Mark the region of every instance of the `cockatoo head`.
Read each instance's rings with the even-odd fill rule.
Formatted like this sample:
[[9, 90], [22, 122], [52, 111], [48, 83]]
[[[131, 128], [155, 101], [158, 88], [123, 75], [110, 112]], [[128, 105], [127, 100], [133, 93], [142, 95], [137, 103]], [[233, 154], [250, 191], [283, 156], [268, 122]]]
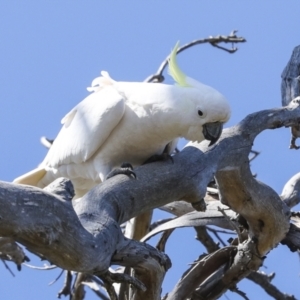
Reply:
[[200, 82], [185, 75], [180, 69], [176, 60], [176, 56], [179, 45], [178, 42], [170, 55], [169, 62], [169, 73], [180, 87], [184, 90], [183, 94], [186, 99], [187, 110], [190, 115], [189, 120], [189, 127], [184, 137], [189, 140], [199, 142], [205, 139], [209, 140], [212, 146], [219, 138], [222, 132], [223, 124], [229, 120], [231, 112], [229, 104], [223, 95], [216, 90], [209, 86], [205, 85]]

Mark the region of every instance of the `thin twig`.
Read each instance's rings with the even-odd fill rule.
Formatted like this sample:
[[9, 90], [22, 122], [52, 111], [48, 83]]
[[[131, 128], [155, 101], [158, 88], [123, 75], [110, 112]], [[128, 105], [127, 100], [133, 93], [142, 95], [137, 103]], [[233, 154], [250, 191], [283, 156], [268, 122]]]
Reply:
[[242, 298], [246, 300], [250, 300], [246, 295], [246, 293], [240, 290], [235, 286], [235, 287], [230, 289], [231, 291], [236, 293], [242, 297]]
[[149, 231], [151, 231], [155, 229], [157, 227], [161, 225], [174, 219], [174, 216], [173, 218], [169, 218], [158, 220], [154, 222], [150, 225]]
[[22, 265], [32, 269], [39, 270], [51, 270], [57, 268], [59, 268], [55, 265], [53, 265], [41, 267], [30, 265], [26, 263], [22, 263], [24, 264]]
[[127, 274], [125, 274], [113, 273], [108, 271], [104, 274], [97, 275], [103, 282], [106, 290], [111, 300], [116, 300], [118, 299], [117, 295], [113, 286], [113, 283], [125, 283], [123, 282], [130, 284], [136, 288], [137, 288], [143, 291], [146, 291], [146, 288], [144, 284], [136, 278], [134, 278]]
[[226, 220], [231, 224], [233, 228], [236, 232], [238, 236], [238, 239], [239, 243], [243, 240], [241, 234], [239, 227], [227, 216], [223, 208], [222, 210], [218, 205], [218, 211], [220, 211], [223, 215]]
[[85, 297], [86, 292], [85, 291], [85, 285], [82, 284], [83, 281], [88, 281], [90, 277], [91, 276], [86, 273], [77, 272], [72, 289], [71, 298], [73, 300], [83, 300]]
[[48, 149], [50, 149], [50, 148], [52, 145], [54, 141], [54, 139], [50, 139], [44, 136], [43, 135], [40, 139], [41, 144]]
[[219, 241], [225, 248], [226, 244], [225, 242], [224, 242], [216, 231], [211, 230], [216, 237]]
[[64, 272], [64, 270], [61, 270], [61, 271], [57, 277], [52, 281], [48, 284], [50, 286], [57, 282]]
[[253, 154], [249, 159], [249, 162], [253, 161], [260, 153], [260, 152], [255, 150], [251, 150], [250, 153]]
[[156, 246], [157, 249], [163, 252], [165, 252], [165, 246], [168, 239], [175, 229], [176, 228], [172, 229], [171, 229], [164, 231], [159, 240]]
[[[237, 51], [237, 48], [234, 47], [230, 49], [217, 45], [220, 43], [241, 43], [246, 42], [246, 39], [242, 37], [238, 37], [235, 35], [236, 31], [232, 31], [228, 36], [223, 36], [219, 35], [214, 37], [211, 36], [207, 38], [195, 40], [182, 46], [177, 50], [177, 54], [184, 51], [185, 50], [196, 45], [207, 43], [211, 44], [213, 46], [225, 51], [229, 53], [233, 53]], [[168, 64], [169, 59], [169, 55], [161, 64], [156, 73], [152, 75], [145, 79], [145, 82], [163, 82], [164, 80], [164, 76], [162, 75], [165, 69]]]
[[11, 269], [10, 268], [5, 261], [6, 260], [1, 259], [1, 260], [3, 263], [6, 269], [10, 272], [13, 277], [15, 277], [15, 275]]
[[100, 289], [96, 282], [92, 281], [93, 282], [84, 281], [82, 282], [81, 283], [81, 284], [86, 286], [90, 288], [100, 299], [105, 300], [109, 300], [109, 299]]
[[205, 247], [209, 254], [210, 253], [211, 253], [218, 250], [220, 248], [218, 243], [216, 243], [208, 233], [207, 230], [206, 226], [198, 226], [194, 228], [197, 234], [196, 239], [202, 243]]
[[266, 273], [259, 271], [255, 271], [257, 272], [251, 272], [246, 278], [254, 282], [262, 287], [268, 295], [269, 295], [275, 298], [273, 299], [284, 300], [296, 300], [296, 299], [293, 295], [289, 295], [281, 292], [276, 286], [271, 283], [272, 279], [275, 277], [275, 273], [271, 273], [270, 275], [264, 274]]
[[218, 189], [210, 187], [207, 187], [207, 191], [208, 193], [217, 194], [219, 193]]
[[224, 230], [214, 229], [208, 226], [206, 228], [207, 230], [212, 232], [215, 233], [215, 232], [224, 234], [233, 235], [234, 233], [235, 232], [231, 232]]

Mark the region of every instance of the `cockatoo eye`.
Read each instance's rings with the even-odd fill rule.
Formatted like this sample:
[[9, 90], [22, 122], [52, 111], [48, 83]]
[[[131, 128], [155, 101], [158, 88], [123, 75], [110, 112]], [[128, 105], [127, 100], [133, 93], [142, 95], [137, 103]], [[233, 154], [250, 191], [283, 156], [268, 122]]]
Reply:
[[198, 114], [201, 118], [202, 117], [204, 116], [204, 112], [202, 110], [198, 109]]

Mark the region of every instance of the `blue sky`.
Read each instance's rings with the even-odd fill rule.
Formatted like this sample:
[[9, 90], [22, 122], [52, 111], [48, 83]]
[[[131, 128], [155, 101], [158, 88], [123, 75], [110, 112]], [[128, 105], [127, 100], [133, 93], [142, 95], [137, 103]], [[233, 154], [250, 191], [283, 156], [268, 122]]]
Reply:
[[[295, 0], [285, 1], [199, 1], [194, 0], [186, 1], [68, 1], [2, 1], [0, 3], [0, 127], [0, 180], [9, 181], [35, 167], [45, 157], [46, 151], [39, 142], [41, 135], [54, 138], [60, 129], [60, 120], [71, 108], [88, 95], [86, 88], [101, 70], [107, 70], [116, 81], [141, 81], [154, 72], [178, 40], [182, 43], [212, 35], [227, 34], [234, 29], [239, 29], [238, 34], [246, 38], [248, 43], [238, 45], [238, 52], [231, 55], [207, 45], [198, 46], [179, 55], [178, 60], [181, 67], [188, 75], [221, 91], [228, 99], [232, 107], [232, 117], [227, 126], [234, 125], [248, 114], [259, 110], [281, 106], [280, 76], [295, 46], [299, 45], [299, 2]], [[255, 142], [254, 149], [262, 153], [253, 163], [252, 168], [258, 178], [280, 193], [287, 180], [299, 171], [299, 152], [288, 149], [289, 129], [279, 129], [262, 133]], [[13, 278], [4, 268], [0, 267], [1, 276], [0, 289], [4, 299], [54, 299], [62, 284], [61, 280], [51, 288], [46, 285], [57, 276], [59, 271], [32, 271], [25, 268]], [[298, 255], [289, 253], [286, 247], [280, 245], [269, 254], [262, 270], [268, 273], [276, 271], [274, 282], [283, 291], [300, 297], [299, 282], [300, 265]], [[173, 260], [173, 267], [167, 276], [164, 291], [170, 290], [189, 263], [205, 250], [194, 239], [193, 229], [179, 229], [171, 238], [166, 250]], [[257, 286], [245, 280], [238, 286], [247, 293], [250, 299], [271, 299]], [[236, 295], [228, 292], [222, 299], [241, 299]], [[86, 299], [96, 299], [91, 292]]]

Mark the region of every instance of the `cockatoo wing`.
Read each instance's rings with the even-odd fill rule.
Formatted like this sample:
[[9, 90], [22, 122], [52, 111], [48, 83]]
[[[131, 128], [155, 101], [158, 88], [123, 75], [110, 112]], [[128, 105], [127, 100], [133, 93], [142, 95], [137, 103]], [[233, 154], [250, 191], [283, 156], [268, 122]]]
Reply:
[[63, 164], [75, 163], [79, 164], [89, 159], [103, 144], [111, 133], [121, 120], [125, 110], [125, 100], [115, 89], [112, 85], [109, 85], [93, 93], [81, 102], [62, 119], [63, 126], [41, 165], [37, 168], [15, 179], [14, 182], [17, 183], [38, 186], [40, 181], [47, 172], [46, 167], [55, 168]]
[[62, 119], [63, 126], [43, 162], [41, 166], [55, 167], [64, 164], [74, 163], [79, 164], [89, 159], [103, 144], [110, 134], [121, 120], [125, 110], [125, 102], [122, 96], [117, 92], [113, 86], [106, 86], [106, 87], [90, 95], [81, 102], [70, 112]]

